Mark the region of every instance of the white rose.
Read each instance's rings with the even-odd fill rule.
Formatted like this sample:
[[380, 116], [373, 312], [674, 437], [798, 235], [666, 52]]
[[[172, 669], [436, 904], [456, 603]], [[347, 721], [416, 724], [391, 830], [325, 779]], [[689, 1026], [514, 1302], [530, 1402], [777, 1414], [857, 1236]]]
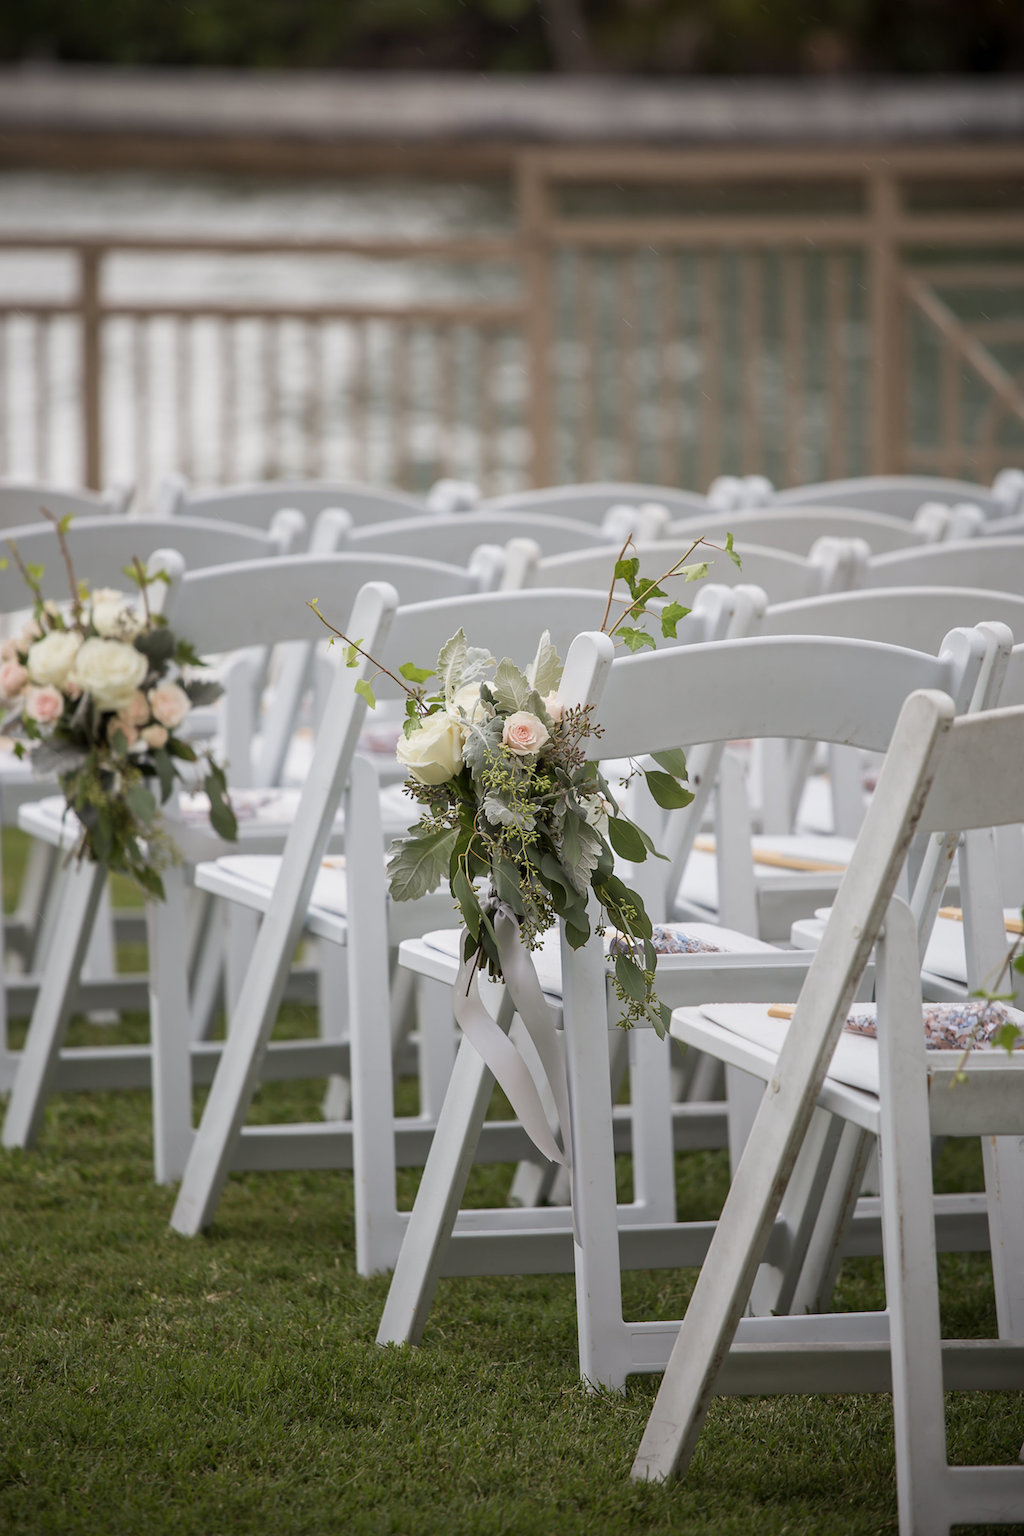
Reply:
[[504, 722], [502, 737], [502, 743], [507, 750], [518, 756], [536, 755], [550, 739], [550, 734], [542, 721], [530, 711], [518, 711], [509, 715]]
[[32, 682], [41, 686], [54, 686], [61, 689], [67, 679], [83, 642], [81, 634], [76, 630], [52, 630], [30, 646], [27, 658], [27, 671]]
[[464, 725], [468, 723], [477, 723], [488, 718], [490, 711], [480, 698], [480, 683], [467, 683], [458, 688], [447, 708], [449, 716]]
[[148, 664], [146, 657], [133, 646], [117, 640], [91, 637], [82, 644], [75, 659], [74, 676], [85, 692], [89, 693], [101, 710], [120, 710], [128, 707], [146, 675]]
[[562, 721], [564, 714], [564, 704], [557, 693], [551, 692], [544, 697], [543, 702], [545, 710], [553, 724], [558, 724]]
[[109, 589], [102, 589], [93, 594], [91, 614], [92, 625], [101, 637], [129, 640], [142, 628], [142, 621], [137, 611], [128, 604], [123, 594]]
[[419, 728], [400, 738], [396, 747], [396, 757], [414, 779], [426, 785], [440, 784], [451, 778], [462, 766], [462, 732], [459, 722], [444, 711], [437, 711], [426, 718]]

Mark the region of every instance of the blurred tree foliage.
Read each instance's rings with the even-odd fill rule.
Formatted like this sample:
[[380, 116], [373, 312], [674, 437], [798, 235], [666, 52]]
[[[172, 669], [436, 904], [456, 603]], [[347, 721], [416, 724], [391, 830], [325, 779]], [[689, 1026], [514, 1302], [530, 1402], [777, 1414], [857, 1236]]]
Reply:
[[140, 65], [225, 67], [661, 73], [746, 73], [827, 74], [857, 72], [953, 73], [1024, 69], [1024, 5], [1021, 0], [4, 0], [0, 7], [0, 59]]

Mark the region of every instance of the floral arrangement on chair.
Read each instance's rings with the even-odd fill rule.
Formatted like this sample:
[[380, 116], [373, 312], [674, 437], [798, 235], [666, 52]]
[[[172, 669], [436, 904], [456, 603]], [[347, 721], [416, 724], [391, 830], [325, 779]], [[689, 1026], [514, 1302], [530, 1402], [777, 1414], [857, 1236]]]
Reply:
[[[514, 918], [521, 944], [531, 950], [561, 917], [571, 946], [579, 949], [590, 937], [588, 896], [592, 890], [601, 908], [601, 925], [615, 929], [613, 982], [626, 1026], [646, 1020], [663, 1034], [667, 1022], [654, 990], [655, 955], [651, 923], [640, 897], [613, 872], [615, 854], [634, 863], [659, 855], [647, 834], [623, 813], [596, 762], [588, 759], [583, 743], [602, 732], [589, 707], [565, 708], [558, 694], [563, 665], [545, 632], [526, 671], [469, 644], [462, 629], [444, 645], [432, 670], [405, 663], [396, 674], [367, 657], [406, 692], [406, 721], [396, 755], [407, 771], [406, 791], [424, 807], [419, 821], [390, 847], [388, 870], [391, 898], [410, 901], [426, 895], [447, 879], [466, 928], [463, 958], [501, 979], [504, 966], [493, 919], [499, 910]], [[616, 562], [602, 629], [634, 652], [657, 641], [642, 625], [650, 602], [668, 597], [661, 583], [676, 575], [691, 583], [707, 574], [707, 562], [686, 563], [702, 539], [657, 580], [642, 578], [628, 539]], [[655, 802], [667, 809], [689, 804], [684, 753], [674, 750], [658, 755], [654, 769], [631, 763], [629, 775], [643, 773]], [[654, 613], [665, 637], [675, 638], [677, 624], [690, 610], [673, 601]], [[322, 617], [315, 599], [310, 605], [347, 647], [346, 664], [353, 667], [366, 652]], [[372, 707], [375, 702], [371, 682], [363, 678], [354, 685]], [[613, 596], [620, 581], [630, 588], [629, 600]], [[625, 609], [613, 624], [610, 611], [617, 600]], [[739, 564], [729, 535], [723, 551]]]
[[117, 590], [96, 589], [76, 579], [64, 535], [71, 519], [47, 515], [56, 526], [72, 594], [66, 610], [41, 595], [42, 567], [25, 565], [13, 540], [7, 543], [33, 597], [33, 614], [18, 636], [0, 642], [0, 704], [5, 710], [0, 726], [21, 758], [28, 752], [35, 773], [56, 776], [70, 812], [75, 814], [82, 830], [72, 856], [101, 864], [128, 877], [149, 897], [164, 898], [160, 872], [178, 853], [161, 822], [158, 805], [167, 802], [177, 780], [186, 778], [182, 765], [203, 763], [202, 785], [209, 798], [211, 825], [219, 835], [230, 841], [238, 835], [223, 770], [207, 752], [201, 755], [179, 733], [194, 706], [212, 702], [223, 692], [218, 682], [192, 678], [185, 669], [204, 665], [188, 643], [174, 635], [162, 617], [149, 609], [148, 587], [162, 576], [150, 577], [137, 558], [124, 572], [137, 589], [139, 605]]

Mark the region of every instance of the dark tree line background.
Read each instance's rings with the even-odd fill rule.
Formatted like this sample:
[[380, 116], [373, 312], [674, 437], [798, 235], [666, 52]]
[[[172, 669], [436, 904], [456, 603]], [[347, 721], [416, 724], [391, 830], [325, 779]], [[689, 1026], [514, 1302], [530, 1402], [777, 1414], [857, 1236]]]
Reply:
[[4, 0], [0, 5], [0, 59], [119, 65], [662, 74], [715, 73], [804, 74], [887, 73], [919, 74], [1006, 72], [1024, 69], [1024, 0]]

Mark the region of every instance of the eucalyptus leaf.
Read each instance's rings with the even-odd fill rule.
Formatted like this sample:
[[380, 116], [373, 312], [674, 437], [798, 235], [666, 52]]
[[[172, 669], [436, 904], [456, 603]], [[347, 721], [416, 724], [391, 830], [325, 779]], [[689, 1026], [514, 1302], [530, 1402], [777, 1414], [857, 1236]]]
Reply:
[[685, 780], [687, 776], [687, 768], [685, 754], [680, 748], [662, 750], [651, 755], [655, 762], [664, 770], [678, 779]]
[[655, 802], [664, 809], [681, 809], [693, 801], [694, 795], [680, 785], [675, 777], [669, 773], [653, 770], [646, 770], [645, 775], [648, 788]]
[[640, 965], [628, 955], [620, 954], [615, 957], [614, 967], [616, 979], [625, 994], [636, 1001], [645, 1001], [647, 986], [643, 971]]
[[154, 797], [145, 784], [133, 784], [125, 792], [125, 801], [129, 808], [138, 820], [147, 824], [152, 822], [157, 812], [157, 803]]
[[608, 839], [615, 852], [620, 857], [635, 863], [642, 862], [646, 859], [647, 851], [639, 829], [629, 820], [616, 816], [610, 816], [608, 824]]

